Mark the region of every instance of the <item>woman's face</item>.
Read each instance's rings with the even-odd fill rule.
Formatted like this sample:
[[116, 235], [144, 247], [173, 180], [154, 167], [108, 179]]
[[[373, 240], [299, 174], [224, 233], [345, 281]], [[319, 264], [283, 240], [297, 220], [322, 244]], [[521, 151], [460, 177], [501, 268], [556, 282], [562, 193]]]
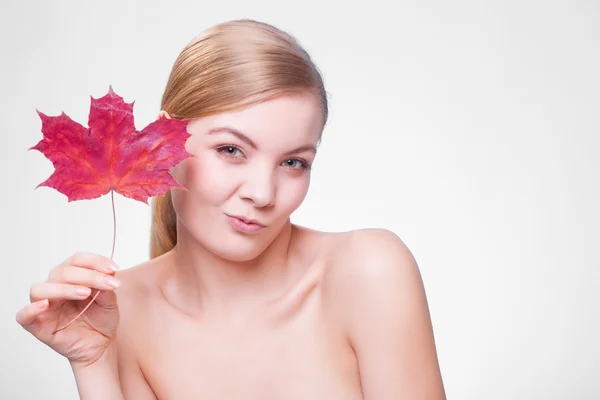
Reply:
[[[180, 230], [186, 230], [188, 235], [210, 251], [223, 258], [235, 261], [245, 261], [257, 257], [274, 239], [288, 221], [290, 214], [299, 207], [307, 194], [310, 178], [310, 167], [315, 157], [315, 148], [322, 129], [322, 110], [317, 98], [307, 93], [283, 96], [236, 111], [190, 120], [187, 129], [191, 136], [186, 143], [186, 150], [194, 156], [183, 161], [171, 171], [175, 179], [188, 190], [172, 189], [173, 206], [179, 218]], [[261, 226], [253, 224], [247, 225], [235, 217], [258, 221]]]

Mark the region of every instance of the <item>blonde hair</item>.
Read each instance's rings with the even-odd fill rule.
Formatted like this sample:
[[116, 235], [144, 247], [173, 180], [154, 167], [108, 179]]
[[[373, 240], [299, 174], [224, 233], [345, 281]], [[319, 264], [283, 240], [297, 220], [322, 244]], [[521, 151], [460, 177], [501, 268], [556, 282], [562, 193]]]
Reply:
[[[265, 23], [244, 19], [221, 23], [206, 30], [192, 41], [181, 51], [172, 68], [162, 99], [161, 108], [173, 118], [180, 119], [198, 118], [229, 111], [291, 93], [308, 91], [318, 97], [322, 105], [324, 127], [328, 117], [327, 95], [320, 72], [307, 53], [293, 36]], [[150, 257], [155, 258], [171, 250], [177, 244], [176, 215], [171, 200], [171, 193], [152, 199], [152, 215], [150, 245]]]

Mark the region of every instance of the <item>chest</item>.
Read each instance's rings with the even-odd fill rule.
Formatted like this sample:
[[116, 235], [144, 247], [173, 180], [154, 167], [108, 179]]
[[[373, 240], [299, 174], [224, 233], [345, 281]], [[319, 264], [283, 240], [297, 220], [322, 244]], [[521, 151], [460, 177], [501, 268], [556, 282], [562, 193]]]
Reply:
[[160, 330], [154, 332], [152, 342], [162, 345], [149, 348], [142, 355], [140, 362], [143, 372], [159, 399], [242, 399], [246, 400], [307, 399], [362, 399], [357, 365], [353, 352], [340, 332], [318, 305], [303, 307], [302, 311], [278, 319], [233, 325], [200, 324], [190, 326], [186, 329], [169, 330], [169, 323], [165, 323]]

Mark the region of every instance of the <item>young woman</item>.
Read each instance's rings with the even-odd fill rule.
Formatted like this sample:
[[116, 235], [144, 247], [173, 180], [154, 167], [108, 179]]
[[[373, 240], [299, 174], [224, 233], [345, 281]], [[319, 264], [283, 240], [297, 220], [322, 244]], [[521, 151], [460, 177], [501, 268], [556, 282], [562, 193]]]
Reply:
[[[188, 190], [174, 189], [164, 197], [154, 198], [151, 240], [151, 261], [120, 271], [106, 257], [79, 252], [52, 269], [47, 281], [31, 286], [31, 303], [17, 313], [16, 319], [26, 330], [69, 360], [82, 399], [325, 399], [330, 400], [445, 399], [425, 293], [416, 262], [403, 242], [390, 231], [373, 229], [336, 233], [321, 232], [291, 224], [289, 216], [303, 202], [309, 186], [310, 170], [328, 114], [327, 97], [318, 69], [293, 37], [269, 25], [244, 19], [216, 25], [187, 45], [175, 62], [162, 101], [162, 116], [190, 120], [186, 148], [193, 155], [172, 170], [173, 177]], [[71, 320], [86, 304], [94, 289], [103, 291], [94, 304], [73, 324], [53, 335], [53, 330]]]

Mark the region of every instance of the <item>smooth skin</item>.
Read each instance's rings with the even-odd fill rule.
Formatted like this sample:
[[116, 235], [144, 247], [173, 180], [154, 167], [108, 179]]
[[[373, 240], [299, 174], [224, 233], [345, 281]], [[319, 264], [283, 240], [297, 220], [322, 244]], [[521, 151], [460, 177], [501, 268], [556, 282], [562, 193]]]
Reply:
[[[111, 261], [99, 255], [80, 252], [53, 269], [47, 281], [31, 286], [31, 303], [17, 313], [18, 323], [71, 362], [81, 399], [348, 399], [381, 400], [410, 399], [441, 400], [445, 398], [425, 292], [417, 264], [406, 246], [394, 233], [376, 228], [339, 233], [321, 232], [292, 224], [289, 218], [306, 197], [322, 122], [320, 104], [310, 93], [290, 94], [236, 111], [192, 120], [188, 126], [191, 136], [185, 147], [193, 155], [171, 171], [174, 177], [188, 189], [171, 191], [178, 220], [178, 243], [174, 249], [150, 261], [115, 273], [110, 269]], [[93, 305], [74, 324], [52, 336], [51, 331], [69, 321], [87, 304], [89, 293], [76, 294], [77, 287], [104, 291]], [[231, 227], [227, 215], [240, 215], [260, 221], [265, 227], [255, 233], [242, 233]], [[113, 277], [120, 284], [116, 290], [107, 279]]]

